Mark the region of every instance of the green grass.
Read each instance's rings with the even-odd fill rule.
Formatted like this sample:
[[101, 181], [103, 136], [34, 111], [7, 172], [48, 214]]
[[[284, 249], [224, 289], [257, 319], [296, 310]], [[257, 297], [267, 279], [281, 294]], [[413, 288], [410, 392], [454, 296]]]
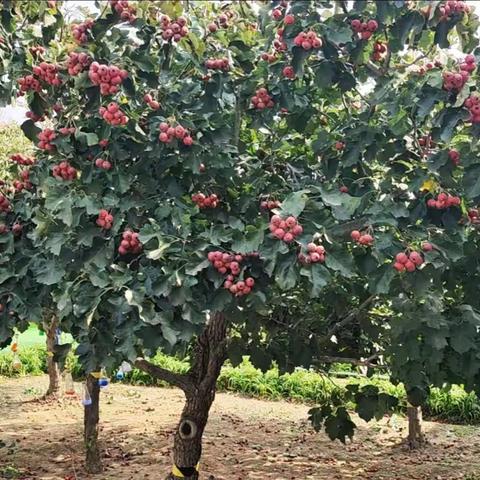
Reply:
[[[399, 398], [398, 412], [406, 412], [406, 395], [402, 385], [394, 385], [387, 380], [380, 378], [361, 378], [333, 379], [317, 373], [300, 369], [292, 373], [282, 375], [274, 368], [264, 373], [257, 369], [246, 358], [239, 366], [233, 367], [227, 363], [222, 369], [218, 382], [218, 391], [230, 391], [248, 396], [276, 400], [283, 399], [313, 404], [326, 400], [343, 389], [349, 384], [374, 384], [382, 391]], [[460, 386], [454, 386], [448, 391], [433, 388], [427, 403], [423, 409], [425, 418], [429, 418], [461, 424], [480, 424], [480, 402], [473, 393], [468, 394]], [[0, 354], [0, 375], [6, 376], [37, 375], [44, 373], [46, 368], [46, 351], [44, 345], [25, 347], [20, 343], [19, 354], [23, 367], [18, 371], [13, 370], [12, 365], [13, 354], [8, 350]], [[174, 372], [187, 373], [189, 366], [187, 362], [160, 353], [151, 361]], [[134, 385], [149, 386], [165, 386], [166, 383], [155, 379], [140, 370], [135, 369], [125, 377], [124, 382]], [[77, 377], [81, 377], [81, 369], [75, 356], [71, 353], [67, 360], [67, 368]]]

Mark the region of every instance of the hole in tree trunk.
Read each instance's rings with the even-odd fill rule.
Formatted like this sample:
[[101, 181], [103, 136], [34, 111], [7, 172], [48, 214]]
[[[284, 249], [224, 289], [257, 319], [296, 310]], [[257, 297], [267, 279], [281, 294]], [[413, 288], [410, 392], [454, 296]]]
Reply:
[[180, 425], [179, 428], [179, 433], [181, 438], [184, 439], [192, 439], [196, 436], [197, 432], [197, 427], [196, 425], [193, 421], [189, 420], [183, 420]]

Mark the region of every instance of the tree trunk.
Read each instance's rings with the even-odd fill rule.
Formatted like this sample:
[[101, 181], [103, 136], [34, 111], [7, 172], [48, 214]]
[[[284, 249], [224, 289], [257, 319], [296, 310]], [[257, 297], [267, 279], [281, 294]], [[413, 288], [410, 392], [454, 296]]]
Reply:
[[408, 442], [410, 449], [416, 449], [424, 445], [425, 441], [424, 436], [422, 432], [422, 414], [421, 407], [416, 407], [410, 404], [407, 405], [408, 429]]
[[56, 316], [52, 316], [50, 323], [45, 322], [47, 354], [47, 370], [49, 377], [49, 386], [45, 395], [45, 397], [58, 397], [60, 392], [60, 368], [58, 363], [53, 360], [54, 348], [56, 344], [56, 331], [58, 327], [58, 320]]
[[99, 401], [99, 396], [100, 388], [97, 379], [88, 373], [86, 383], [92, 402], [90, 405], [84, 407], [84, 437], [86, 452], [86, 469], [88, 473], [100, 473], [102, 470], [102, 466], [98, 444]]
[[185, 478], [189, 480], [197, 480], [199, 476], [199, 467], [202, 451], [202, 437], [208, 418], [210, 408], [214, 400], [216, 391], [216, 383], [222, 366], [226, 358], [226, 345], [227, 329], [224, 314], [218, 312], [213, 314], [202, 334], [198, 337], [193, 356], [193, 364], [188, 376], [189, 384], [185, 389], [186, 402], [174, 436], [173, 461], [172, 472], [168, 475], [167, 480], [175, 480], [181, 478]]
[[136, 359], [135, 366], [156, 378], [160, 379], [182, 389], [186, 397], [186, 402], [174, 437], [173, 460], [172, 470], [166, 478], [170, 480], [182, 479], [199, 480], [199, 468], [202, 451], [202, 437], [208, 418], [210, 408], [214, 400], [216, 391], [216, 382], [220, 374], [221, 368], [226, 358], [227, 324], [224, 314], [220, 312], [212, 314], [204, 330], [198, 338], [192, 355], [193, 361], [192, 366], [188, 374], [175, 373], [153, 364], [142, 358]]

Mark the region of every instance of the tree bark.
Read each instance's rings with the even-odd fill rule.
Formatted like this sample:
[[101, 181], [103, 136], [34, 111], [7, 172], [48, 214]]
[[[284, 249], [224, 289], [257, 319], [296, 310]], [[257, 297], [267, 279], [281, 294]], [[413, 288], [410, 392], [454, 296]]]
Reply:
[[416, 407], [410, 404], [407, 405], [408, 429], [408, 444], [411, 449], [417, 449], [424, 445], [425, 441], [425, 438], [422, 431], [422, 414], [421, 407]]
[[223, 313], [215, 312], [211, 317], [204, 330], [197, 340], [193, 354], [193, 363], [188, 375], [173, 374], [163, 369], [155, 368], [148, 362], [142, 359], [137, 360], [136, 366], [156, 377], [169, 382], [183, 389], [186, 397], [186, 402], [174, 435], [173, 461], [172, 472], [167, 476], [167, 480], [175, 480], [183, 478], [190, 480], [199, 480], [199, 467], [202, 451], [202, 439], [211, 406], [214, 400], [216, 391], [216, 384], [222, 366], [226, 358], [227, 323]]
[[84, 407], [84, 439], [86, 451], [86, 469], [88, 473], [99, 473], [103, 470], [98, 443], [99, 404], [99, 398], [100, 388], [97, 379], [88, 374], [86, 382], [92, 402], [90, 405]]
[[56, 343], [56, 331], [58, 327], [58, 319], [54, 314], [49, 323], [45, 322], [47, 354], [47, 370], [49, 378], [49, 385], [45, 397], [58, 397], [60, 392], [60, 368], [58, 363], [54, 361], [54, 357], [53, 356]]

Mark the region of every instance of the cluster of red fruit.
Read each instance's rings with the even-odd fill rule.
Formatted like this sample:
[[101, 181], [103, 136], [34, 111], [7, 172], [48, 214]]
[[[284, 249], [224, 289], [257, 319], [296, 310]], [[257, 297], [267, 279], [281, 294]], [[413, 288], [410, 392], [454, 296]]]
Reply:
[[300, 32], [294, 39], [294, 44], [299, 47], [301, 47], [305, 50], [318, 49], [322, 46], [322, 41], [313, 30], [308, 32]]
[[234, 254], [225, 252], [217, 251], [213, 251], [208, 253], [207, 258], [218, 272], [222, 274], [226, 274], [229, 270], [234, 277], [240, 273], [240, 264], [243, 260], [243, 255], [239, 254]]
[[438, 60], [437, 59], [434, 63], [430, 62], [428, 62], [423, 66], [420, 67], [418, 71], [419, 75], [423, 75], [427, 72], [425, 71], [429, 71], [435, 68], [441, 68], [443, 63]]
[[122, 20], [132, 23], [136, 20], [136, 7], [130, 5], [128, 0], [110, 0], [110, 4], [115, 12], [119, 14]]
[[61, 85], [61, 80], [58, 74], [58, 68], [56, 65], [49, 63], [43, 62], [39, 65], [32, 68], [33, 74], [38, 77], [46, 83], [51, 84], [49, 85], [57, 86]]
[[302, 264], [321, 263], [325, 262], [325, 257], [326, 253], [325, 248], [321, 245], [317, 245], [311, 241], [307, 246], [307, 254], [299, 253], [298, 255], [298, 259]]
[[210, 23], [207, 27], [210, 33], [215, 33], [218, 29], [219, 27], [223, 28], [227, 28], [228, 26], [228, 20], [233, 17], [233, 13], [230, 11], [225, 11], [225, 13], [220, 14], [217, 19], [217, 20]]
[[295, 79], [295, 72], [293, 66], [288, 66], [284, 67], [282, 72], [285, 78], [290, 79]]
[[368, 22], [363, 22], [358, 19], [354, 19], [351, 23], [352, 28], [355, 33], [359, 34], [362, 39], [366, 40], [370, 39], [373, 34], [378, 28], [378, 24], [376, 20], [372, 19], [367, 21]]
[[88, 31], [93, 27], [94, 23], [94, 19], [88, 19], [81, 23], [72, 25], [71, 30], [72, 28], [72, 34], [75, 40], [79, 44], [85, 44], [88, 40]]
[[99, 213], [98, 217], [96, 221], [96, 225], [106, 230], [108, 230], [112, 228], [113, 222], [113, 215], [108, 212], [107, 210], [103, 209], [101, 209]]
[[372, 59], [375, 61], [380, 61], [384, 55], [387, 51], [387, 45], [384, 43], [380, 41], [376, 41], [374, 44], [373, 48], [373, 52]]
[[6, 213], [10, 212], [11, 210], [11, 204], [7, 197], [4, 195], [0, 193], [0, 211]]
[[299, 224], [297, 220], [294, 216], [290, 216], [283, 220], [281, 216], [277, 215], [273, 215], [270, 221], [269, 229], [272, 234], [277, 238], [287, 243], [291, 243], [295, 238], [303, 233], [303, 227]]
[[25, 156], [21, 154], [13, 154], [10, 156], [10, 160], [18, 164], [18, 165], [27, 166], [33, 165], [35, 163], [35, 159], [34, 158]]
[[395, 261], [393, 265], [393, 268], [400, 272], [405, 272], [403, 271], [411, 272], [415, 271], [417, 267], [421, 266], [425, 262], [421, 254], [415, 251], [413, 251], [408, 254], [403, 252], [398, 253], [395, 258]]
[[29, 170], [24, 170], [20, 172], [20, 174], [21, 180], [15, 180], [13, 181], [13, 185], [14, 191], [19, 193], [25, 189], [28, 190], [32, 188], [32, 184], [30, 181], [30, 174]]
[[151, 108], [154, 110], [158, 110], [160, 107], [160, 105], [158, 101], [154, 100], [151, 94], [145, 94], [143, 98], [144, 100], [149, 106]]
[[276, 34], [277, 34], [275, 40], [274, 38], [273, 45], [274, 49], [278, 52], [284, 52], [288, 50], [287, 44], [283, 38], [284, 30], [283, 28], [278, 28]]
[[449, 17], [456, 13], [460, 14], [463, 13], [469, 13], [470, 9], [469, 5], [465, 2], [460, 0], [447, 0], [443, 5], [439, 6], [439, 11], [442, 16], [441, 20], [445, 20]]
[[31, 91], [40, 92], [41, 90], [41, 85], [39, 81], [32, 75], [27, 75], [23, 77], [20, 77], [17, 81], [20, 86], [20, 90], [18, 94], [19, 96], [23, 96], [26, 92]]
[[100, 106], [99, 112], [103, 119], [108, 123], [112, 125], [126, 125], [128, 122], [128, 118], [125, 114], [120, 108], [116, 102], [110, 102], [107, 107]]
[[228, 289], [231, 293], [237, 297], [240, 297], [249, 294], [255, 284], [254, 278], [250, 277], [246, 277], [245, 280], [239, 280], [235, 282], [234, 275], [228, 275], [224, 283], [224, 288]]
[[167, 15], [163, 15], [160, 19], [160, 23], [162, 31], [162, 38], [167, 41], [171, 39], [176, 42], [180, 41], [184, 37], [188, 34], [188, 28], [186, 27], [187, 21], [185, 17], [177, 17], [176, 21], [172, 21]]
[[480, 123], [480, 97], [476, 94], [472, 94], [471, 96], [466, 99], [464, 103], [465, 107], [469, 110], [470, 114], [470, 116], [469, 120], [473, 123]]
[[33, 57], [34, 56], [39, 56], [45, 53], [45, 48], [42, 46], [33, 46], [29, 48], [29, 50]]
[[460, 163], [460, 154], [457, 150], [453, 149], [452, 149], [448, 151], [448, 156], [454, 166], [458, 166]]
[[62, 161], [62, 162], [52, 168], [52, 173], [54, 177], [60, 180], [69, 181], [75, 180], [77, 177], [77, 170], [71, 165], [66, 161]]
[[260, 208], [266, 210], [272, 210], [272, 209], [280, 207], [280, 201], [276, 200], [262, 200], [260, 204]]
[[49, 128], [45, 128], [44, 130], [38, 133], [37, 138], [39, 139], [38, 148], [48, 151], [52, 151], [55, 149], [55, 145], [51, 143], [57, 136], [54, 130], [53, 130]]
[[202, 193], [192, 194], [192, 201], [200, 208], [216, 208], [218, 204], [218, 198], [216, 194], [212, 194], [207, 196]]
[[439, 194], [435, 200], [434, 198], [428, 199], [427, 204], [428, 207], [438, 209], [446, 209], [452, 206], [459, 206], [461, 203], [461, 199], [457, 196], [452, 196], [443, 192]]
[[128, 77], [128, 72], [115, 66], [111, 66], [100, 64], [95, 61], [90, 65], [89, 72], [89, 77], [93, 84], [99, 86], [101, 95], [107, 95], [116, 93], [119, 89], [119, 85]]
[[468, 218], [471, 223], [475, 224], [479, 224], [480, 222], [480, 213], [478, 209], [474, 208], [468, 210]]
[[40, 122], [45, 120], [45, 115], [38, 115], [36, 114], [32, 111], [27, 111], [25, 115], [26, 115], [26, 117], [31, 119], [34, 122]]
[[454, 72], [448, 71], [443, 73], [443, 88], [448, 91], [458, 91], [462, 89], [464, 85], [467, 81], [469, 77], [469, 73], [463, 70], [459, 72]]
[[92, 61], [91, 57], [85, 53], [81, 52], [82, 53], [70, 52], [69, 57], [67, 61], [67, 66], [68, 74], [72, 76], [76, 76], [83, 71], [86, 70]]
[[97, 158], [95, 161], [95, 166], [104, 170], [110, 170], [112, 166], [111, 162], [107, 160], [101, 158]]
[[143, 247], [138, 237], [139, 237], [138, 233], [134, 232], [128, 229], [123, 232], [121, 241], [119, 246], [118, 251], [120, 255], [124, 255], [128, 253], [137, 254], [142, 251]]
[[108, 146], [109, 142], [109, 140], [107, 139], [101, 139], [99, 142], [99, 146], [103, 148], [106, 148]]
[[205, 61], [205, 65], [207, 69], [219, 70], [228, 71], [230, 68], [230, 66], [228, 58], [224, 58], [220, 59], [208, 59]]
[[277, 59], [276, 55], [267, 52], [263, 52], [261, 56], [261, 59], [268, 62], [268, 63], [272, 63], [276, 61]]
[[257, 89], [254, 96], [252, 97], [251, 101], [253, 105], [256, 109], [262, 110], [266, 108], [273, 108], [274, 104], [272, 97], [268, 93], [267, 89], [262, 87], [262, 88]]
[[367, 233], [361, 233], [361, 232], [357, 230], [353, 230], [350, 235], [352, 239], [352, 240], [361, 245], [368, 246], [372, 246], [374, 242], [374, 240], [373, 236]]
[[74, 127], [62, 127], [58, 130], [61, 135], [70, 135], [75, 133], [76, 132], [76, 128]]
[[165, 122], [161, 122], [159, 126], [160, 133], [159, 136], [159, 140], [164, 143], [171, 143], [175, 137], [179, 140], [182, 140], [184, 145], [189, 146], [193, 145], [193, 139], [187, 130], [183, 126], [179, 125], [175, 127]]
[[472, 73], [476, 68], [476, 61], [475, 56], [471, 54], [467, 54], [464, 59], [464, 60], [460, 65], [460, 70], [465, 71], [469, 73]]

